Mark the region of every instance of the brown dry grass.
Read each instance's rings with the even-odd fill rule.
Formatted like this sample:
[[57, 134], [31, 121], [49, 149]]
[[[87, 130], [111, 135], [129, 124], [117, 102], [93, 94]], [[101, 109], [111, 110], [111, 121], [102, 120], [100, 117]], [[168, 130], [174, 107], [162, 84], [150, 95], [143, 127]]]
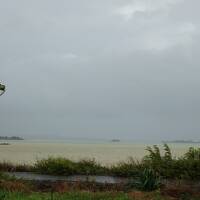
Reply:
[[0, 183], [0, 189], [12, 192], [22, 192], [27, 193], [31, 192], [32, 188], [31, 189], [30, 185], [27, 184], [19, 181], [14, 180], [10, 181], [5, 180], [1, 180]]
[[169, 186], [161, 190], [161, 194], [165, 196], [168, 196], [176, 198], [180, 198], [180, 197], [185, 195], [195, 197], [197, 198], [198, 196], [200, 200], [200, 189], [198, 188], [193, 187], [186, 185], [182, 185], [176, 186], [176, 187], [172, 185], [173, 186]]
[[[74, 192], [87, 191], [92, 193], [105, 192], [111, 192], [114, 198], [121, 191], [123, 192], [124, 190], [122, 185], [117, 185], [119, 186], [108, 184], [107, 186], [106, 184], [100, 185], [93, 183], [87, 183], [75, 182], [77, 183], [58, 182], [54, 183], [50, 182], [27, 182], [19, 180], [0, 180], [0, 189], [12, 192], [21, 192], [25, 193], [38, 192], [48, 192], [52, 191], [57, 193], [61, 193], [61, 194], [69, 192]], [[127, 193], [130, 199], [137, 200], [153, 200], [157, 199], [168, 200], [180, 200], [183, 196], [187, 196], [187, 199], [191, 197], [195, 199], [200, 199], [200, 185], [193, 185], [193, 186], [185, 184], [169, 184], [165, 187], [161, 188], [160, 191], [148, 192], [139, 191], [133, 190]]]

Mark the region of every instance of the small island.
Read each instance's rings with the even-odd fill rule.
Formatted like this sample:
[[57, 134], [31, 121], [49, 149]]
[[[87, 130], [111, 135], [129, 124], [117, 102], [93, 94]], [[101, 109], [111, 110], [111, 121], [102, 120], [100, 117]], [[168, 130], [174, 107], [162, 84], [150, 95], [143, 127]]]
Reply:
[[25, 140], [23, 138], [16, 136], [10, 136], [12, 137], [6, 136], [0, 136], [0, 140]]

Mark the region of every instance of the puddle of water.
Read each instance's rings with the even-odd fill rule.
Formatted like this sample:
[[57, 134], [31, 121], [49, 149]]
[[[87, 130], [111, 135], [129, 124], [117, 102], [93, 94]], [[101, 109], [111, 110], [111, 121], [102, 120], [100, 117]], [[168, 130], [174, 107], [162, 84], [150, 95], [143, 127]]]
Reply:
[[95, 176], [89, 175], [91, 176], [82, 175], [64, 176], [45, 175], [41, 174], [37, 174], [29, 172], [9, 172], [6, 174], [13, 176], [14, 176], [19, 179], [29, 180], [40, 181], [52, 181], [52, 182], [56, 181], [60, 181], [77, 182], [88, 182], [103, 183], [101, 184], [105, 183], [114, 184], [125, 183], [129, 180], [126, 178], [117, 177], [107, 176]]

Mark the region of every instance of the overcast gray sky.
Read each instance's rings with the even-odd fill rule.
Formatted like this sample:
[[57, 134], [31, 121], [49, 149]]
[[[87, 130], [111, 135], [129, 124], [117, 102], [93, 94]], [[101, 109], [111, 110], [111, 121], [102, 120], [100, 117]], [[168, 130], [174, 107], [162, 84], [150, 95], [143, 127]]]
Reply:
[[140, 140], [189, 139], [200, 139], [200, 23], [200, 0], [47, 0], [0, 0], [0, 79], [7, 87], [7, 91], [0, 99], [0, 135], [18, 135], [28, 138], [115, 138]]

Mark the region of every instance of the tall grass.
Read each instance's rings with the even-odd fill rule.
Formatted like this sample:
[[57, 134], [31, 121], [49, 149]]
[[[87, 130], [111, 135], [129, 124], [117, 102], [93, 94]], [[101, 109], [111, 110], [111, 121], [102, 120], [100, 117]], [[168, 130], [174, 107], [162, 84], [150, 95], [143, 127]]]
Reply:
[[147, 147], [147, 151], [150, 153], [143, 159], [142, 164], [152, 168], [161, 176], [165, 178], [170, 178], [175, 179], [173, 178], [181, 179], [179, 178], [190, 179], [200, 179], [200, 150], [198, 149], [193, 148], [189, 148], [188, 152], [183, 156], [178, 158], [173, 158], [169, 146], [166, 144], [164, 144], [164, 155], [161, 155], [159, 147], [155, 145], [152, 147]]

